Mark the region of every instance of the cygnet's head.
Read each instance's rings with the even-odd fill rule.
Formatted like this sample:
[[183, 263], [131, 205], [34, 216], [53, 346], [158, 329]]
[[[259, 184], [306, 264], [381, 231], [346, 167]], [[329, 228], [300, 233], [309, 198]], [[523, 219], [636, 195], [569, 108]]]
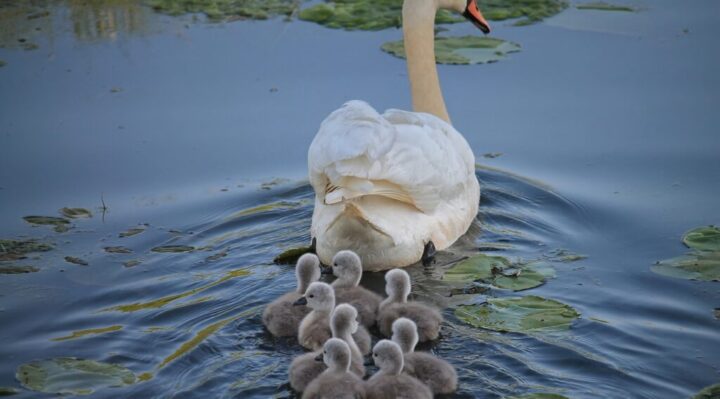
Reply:
[[334, 370], [347, 372], [349, 369], [351, 361], [350, 349], [347, 343], [340, 339], [336, 338], [330, 338], [324, 343], [322, 355], [318, 356], [315, 360], [319, 360], [320, 356], [329, 369]]
[[394, 300], [405, 302], [411, 290], [410, 276], [404, 270], [398, 269], [393, 269], [385, 274], [386, 286], [386, 295]]
[[362, 263], [360, 257], [355, 252], [348, 250], [344, 250], [339, 252], [333, 257], [332, 264], [333, 273], [338, 279], [332, 284], [337, 287], [350, 287], [358, 285], [362, 276]]
[[384, 339], [378, 342], [373, 349], [372, 354], [375, 365], [379, 367], [381, 372], [391, 374], [399, 374], [402, 370], [404, 365], [403, 360], [403, 354], [399, 345], [392, 341]]
[[333, 288], [328, 284], [321, 282], [313, 282], [308, 287], [304, 296], [294, 303], [297, 305], [306, 305], [314, 310], [331, 312], [335, 306], [335, 300]]
[[357, 332], [359, 325], [359, 323], [357, 319], [358, 313], [355, 307], [346, 303], [344, 303], [337, 306], [332, 313], [330, 323], [333, 336], [338, 337], [343, 335], [346, 333], [353, 334]]
[[398, 344], [404, 353], [408, 353], [413, 352], [416, 345], [419, 339], [416, 323], [410, 319], [402, 317], [395, 320], [392, 325], [392, 341]]
[[304, 294], [309, 284], [319, 280], [321, 272], [319, 258], [314, 254], [308, 253], [301, 256], [296, 263], [296, 274], [298, 290], [298, 293]]

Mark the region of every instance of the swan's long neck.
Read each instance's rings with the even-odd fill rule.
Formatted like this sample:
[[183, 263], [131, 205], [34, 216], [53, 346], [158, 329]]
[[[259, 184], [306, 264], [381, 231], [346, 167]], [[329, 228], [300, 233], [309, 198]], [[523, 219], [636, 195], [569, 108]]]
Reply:
[[449, 123], [450, 119], [445, 104], [441, 89], [435, 60], [434, 41], [434, 28], [435, 14], [439, 8], [456, 10], [462, 12], [466, 4], [465, 0], [404, 0], [402, 12], [404, 43], [414, 111], [434, 114]]

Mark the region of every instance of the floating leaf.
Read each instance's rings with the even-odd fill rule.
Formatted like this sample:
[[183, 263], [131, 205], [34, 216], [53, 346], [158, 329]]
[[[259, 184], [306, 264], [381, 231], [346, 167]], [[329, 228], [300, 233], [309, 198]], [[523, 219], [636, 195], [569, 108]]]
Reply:
[[22, 274], [38, 272], [39, 270], [38, 268], [31, 266], [0, 266], [0, 274]]
[[92, 213], [88, 210], [84, 208], [72, 208], [64, 207], [58, 211], [64, 216], [71, 219], [78, 218], [92, 218]]
[[653, 271], [659, 274], [672, 277], [692, 280], [711, 281], [720, 281], [720, 251], [716, 252], [703, 252], [697, 251], [683, 256], [658, 262], [652, 267]]
[[686, 233], [682, 239], [684, 244], [693, 249], [704, 251], [720, 251], [720, 228], [711, 225], [711, 226], [696, 228]]
[[284, 251], [280, 254], [275, 257], [273, 261], [276, 264], [293, 264], [304, 254], [313, 252], [313, 249], [310, 247], [299, 247], [295, 248], [292, 248]]
[[[518, 44], [491, 37], [469, 36], [464, 36], [460, 37], [435, 37], [435, 52], [436, 62], [440, 64], [479, 64], [495, 62], [505, 58], [506, 54], [520, 51], [520, 47]], [[396, 41], [386, 43], [381, 46], [382, 50], [401, 58], [406, 58], [403, 41]]]
[[66, 262], [84, 266], [88, 266], [88, 262], [80, 258], [69, 256], [64, 257], [64, 259]]
[[83, 337], [89, 335], [95, 335], [109, 332], [120, 331], [123, 327], [119, 325], [115, 325], [109, 327], [89, 329], [74, 331], [71, 335], [51, 339], [54, 341], [62, 341], [74, 339]]
[[503, 332], [517, 332], [521, 333], [532, 332], [556, 331], [570, 328], [573, 321], [581, 315], [576, 310], [569, 306], [557, 301], [536, 296], [527, 296], [515, 298], [490, 298], [486, 303], [461, 306], [455, 309], [455, 314], [460, 320], [477, 327]]
[[705, 388], [696, 394], [692, 399], [716, 399], [720, 398], [720, 383], [710, 386]]
[[[11, 387], [0, 387], [0, 396], [9, 396], [14, 395], [19, 393], [20, 392], [16, 389]], [[0, 64], [1, 67], [3, 65], [1, 64]]]
[[146, 228], [131, 228], [127, 230], [118, 234], [119, 238], [124, 238], [133, 236], [144, 232]]
[[192, 246], [178, 245], [168, 245], [164, 246], [160, 246], [152, 248], [151, 251], [159, 253], [180, 253], [191, 252], [196, 249]]
[[132, 253], [132, 250], [126, 247], [122, 246], [111, 246], [107, 247], [104, 247], [104, 250], [109, 253], [123, 254], [127, 254]]
[[577, 5], [576, 8], [582, 10], [591, 10], [610, 11], [614, 11], [633, 12], [637, 9], [627, 6], [615, 5], [603, 2], [591, 2]]
[[501, 288], [519, 291], [536, 287], [543, 284], [547, 277], [554, 276], [554, 271], [549, 265], [541, 264], [532, 264], [513, 267], [508, 259], [503, 257], [480, 254], [459, 262], [444, 274], [443, 279], [452, 282], [469, 282], [480, 281]]
[[565, 249], [557, 249], [550, 252], [548, 259], [557, 262], [569, 263], [581, 260], [588, 258], [586, 255], [578, 254]]
[[40, 243], [34, 240], [10, 240], [0, 239], [0, 261], [11, 261], [25, 258], [27, 253], [48, 251], [53, 249], [53, 246], [48, 244]]
[[129, 268], [134, 267], [142, 263], [140, 260], [131, 260], [123, 263], [124, 266]]
[[278, 15], [283, 15], [290, 16], [295, 10], [298, 4], [297, 0], [151, 0], [150, 5], [157, 11], [173, 15], [180, 15], [190, 13], [203, 13], [211, 20], [217, 21], [222, 20], [228, 20], [240, 18], [259, 19], [266, 19]]
[[55, 226], [54, 229], [57, 232], [64, 232], [69, 230], [70, 221], [66, 219], [57, 217], [43, 216], [26, 216], [22, 218], [27, 222], [34, 225], [50, 225]]
[[16, 377], [24, 387], [39, 392], [55, 394], [88, 395], [99, 389], [109, 387], [119, 387], [133, 384], [136, 380], [135, 374], [124, 366], [68, 357], [34, 361], [20, 366], [17, 370]]

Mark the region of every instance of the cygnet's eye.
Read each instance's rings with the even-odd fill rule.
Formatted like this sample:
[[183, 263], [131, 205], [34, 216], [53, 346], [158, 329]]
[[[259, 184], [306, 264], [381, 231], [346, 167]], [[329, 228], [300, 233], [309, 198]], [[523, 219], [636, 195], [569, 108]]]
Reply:
[[378, 356], [377, 353], [373, 353], [373, 357], [377, 357]]
[[314, 298], [314, 294], [310, 294], [309, 297], [310, 298]]
[[336, 263], [333, 264], [334, 267], [338, 267], [339, 265]]

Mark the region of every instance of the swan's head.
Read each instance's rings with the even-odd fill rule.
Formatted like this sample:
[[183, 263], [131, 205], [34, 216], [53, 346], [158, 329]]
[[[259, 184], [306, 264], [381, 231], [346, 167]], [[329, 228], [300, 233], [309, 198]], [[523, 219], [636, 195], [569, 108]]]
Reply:
[[405, 302], [411, 290], [411, 283], [409, 274], [403, 270], [399, 269], [393, 269], [386, 273], [385, 277], [386, 283], [385, 291], [388, 297], [396, 301]]
[[319, 258], [314, 254], [303, 254], [298, 260], [295, 268], [298, 287], [298, 291], [300, 294], [304, 294], [309, 284], [319, 280], [321, 272]]
[[358, 285], [362, 276], [362, 263], [360, 257], [355, 252], [348, 250], [339, 251], [333, 258], [332, 265], [333, 274], [339, 279], [332, 284], [336, 287], [350, 287]]
[[294, 304], [297, 305], [306, 305], [314, 310], [331, 312], [335, 306], [334, 289], [329, 285], [322, 282], [313, 282], [308, 287], [304, 296], [297, 300]]
[[417, 326], [415, 322], [405, 317], [401, 317], [394, 321], [392, 325], [392, 341], [397, 343], [400, 346], [404, 353], [408, 353], [413, 352], [416, 345], [419, 339], [417, 330]]
[[333, 336], [337, 337], [348, 333], [353, 334], [357, 332], [359, 325], [359, 323], [357, 319], [358, 313], [354, 306], [344, 303], [337, 306], [332, 313], [330, 323]]
[[402, 351], [399, 345], [392, 341], [384, 339], [378, 342], [374, 347], [372, 353], [374, 364], [380, 368], [381, 372], [392, 374], [398, 374], [402, 371], [404, 364]]
[[329, 369], [336, 370], [348, 371], [351, 363], [351, 354], [349, 346], [343, 340], [336, 338], [330, 338], [325, 343], [323, 347], [323, 353], [316, 358], [316, 360], [322, 360], [327, 365]]

